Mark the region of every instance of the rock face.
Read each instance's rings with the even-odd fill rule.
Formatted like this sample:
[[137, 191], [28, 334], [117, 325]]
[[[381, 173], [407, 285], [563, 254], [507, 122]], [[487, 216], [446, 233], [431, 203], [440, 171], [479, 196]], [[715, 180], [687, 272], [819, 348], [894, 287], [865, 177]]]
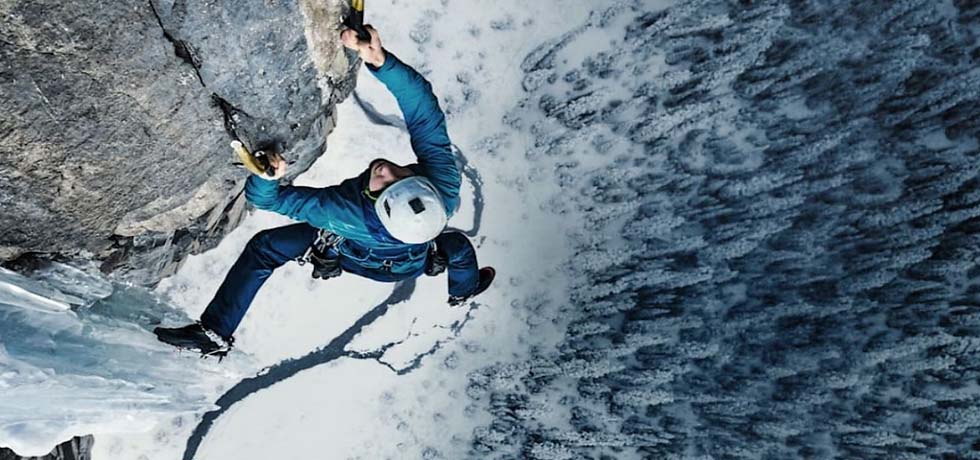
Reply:
[[332, 107], [352, 89], [355, 68], [337, 40], [344, 2], [330, 0], [207, 2], [194, 0], [129, 2], [2, 0], [0, 10], [0, 160], [0, 261], [36, 256], [99, 260], [104, 270], [136, 283], [152, 284], [173, 271], [185, 255], [212, 247], [238, 222], [246, 206], [241, 191], [247, 173], [234, 165], [228, 141], [238, 138], [251, 148], [284, 151], [291, 164], [290, 177], [300, 174], [322, 153], [326, 135], [333, 126]]
[[86, 436], [82, 437], [76, 437], [57, 446], [47, 455], [40, 457], [21, 457], [11, 450], [4, 448], [0, 448], [0, 460], [91, 460], [91, 449], [95, 439], [91, 436]]

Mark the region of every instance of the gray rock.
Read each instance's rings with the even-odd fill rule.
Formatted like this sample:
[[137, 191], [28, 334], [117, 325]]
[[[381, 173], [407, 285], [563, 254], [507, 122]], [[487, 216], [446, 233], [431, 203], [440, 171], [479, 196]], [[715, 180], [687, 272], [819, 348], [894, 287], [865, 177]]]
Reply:
[[20, 457], [16, 453], [9, 449], [0, 447], [0, 460], [91, 460], [91, 450], [95, 439], [91, 436], [84, 436], [82, 437], [76, 437], [57, 446], [47, 455], [40, 457]]
[[245, 209], [242, 189], [247, 173], [234, 165], [229, 142], [237, 138], [254, 149], [273, 149], [286, 152], [292, 178], [308, 168], [323, 151], [335, 104], [352, 89], [356, 67], [338, 41], [343, 1], [329, 0], [208, 2], [196, 0], [154, 1], [145, 3], [35, 0], [4, 0], [0, 2], [0, 172], [0, 261], [36, 257], [98, 260], [105, 271], [139, 284], [152, 284], [175, 270], [185, 255], [211, 248], [238, 223]]

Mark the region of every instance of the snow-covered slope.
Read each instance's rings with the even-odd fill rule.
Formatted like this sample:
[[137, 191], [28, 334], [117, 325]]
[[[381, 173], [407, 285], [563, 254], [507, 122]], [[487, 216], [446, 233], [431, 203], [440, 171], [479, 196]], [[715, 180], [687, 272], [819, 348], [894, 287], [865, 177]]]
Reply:
[[478, 430], [471, 458], [496, 459], [662, 458], [685, 459], [836, 458], [977, 458], [980, 420], [978, 284], [980, 89], [979, 5], [966, 1], [756, 2], [685, 1], [664, 12], [644, 1], [613, 6], [543, 45], [524, 60], [526, 98], [514, 107], [511, 127], [538, 136], [532, 154], [561, 164], [568, 215], [585, 216], [575, 239], [571, 301], [561, 314], [572, 321], [559, 348], [536, 350], [531, 360], [497, 364], [473, 375], [470, 394], [495, 416]]

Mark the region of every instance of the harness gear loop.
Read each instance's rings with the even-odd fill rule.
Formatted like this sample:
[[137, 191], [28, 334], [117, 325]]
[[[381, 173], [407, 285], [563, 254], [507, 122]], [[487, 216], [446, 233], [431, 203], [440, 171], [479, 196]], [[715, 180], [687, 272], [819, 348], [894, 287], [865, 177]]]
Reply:
[[295, 260], [302, 266], [311, 261], [314, 251], [322, 255], [327, 254], [327, 249], [336, 248], [345, 238], [323, 229], [318, 229], [317, 237], [311, 245], [304, 253], [304, 254]]
[[448, 258], [443, 254], [439, 252], [437, 244], [435, 240], [432, 240], [429, 245], [425, 269], [424, 273], [428, 276], [436, 276], [444, 272], [448, 266]]
[[336, 248], [344, 239], [343, 237], [319, 228], [317, 237], [301, 258], [296, 259], [301, 266], [308, 262], [314, 267], [311, 276], [315, 279], [330, 279], [341, 275], [343, 271], [341, 267], [340, 260], [339, 251], [335, 250], [332, 256], [330, 252], [330, 248]]

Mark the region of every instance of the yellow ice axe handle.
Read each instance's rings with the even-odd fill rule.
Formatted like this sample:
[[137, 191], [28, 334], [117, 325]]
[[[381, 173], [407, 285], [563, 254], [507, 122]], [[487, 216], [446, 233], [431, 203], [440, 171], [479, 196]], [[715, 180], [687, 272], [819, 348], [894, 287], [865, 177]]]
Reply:
[[243, 165], [251, 172], [260, 175], [264, 174], [271, 177], [275, 174], [270, 167], [268, 159], [264, 154], [252, 155], [240, 141], [236, 140], [231, 142], [231, 146]]

